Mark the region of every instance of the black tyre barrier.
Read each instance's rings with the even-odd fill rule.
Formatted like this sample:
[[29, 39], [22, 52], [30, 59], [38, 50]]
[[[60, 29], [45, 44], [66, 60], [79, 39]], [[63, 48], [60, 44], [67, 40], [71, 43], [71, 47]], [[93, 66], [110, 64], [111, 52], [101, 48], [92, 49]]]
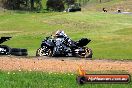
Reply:
[[27, 52], [27, 49], [23, 49], [17, 48], [13, 48], [12, 47], [11, 52], [21, 52], [19, 51], [23, 52]]
[[0, 45], [0, 55], [9, 55], [11, 51], [11, 48], [5, 45]]
[[28, 55], [27, 50], [27, 49], [14, 48], [12, 48], [11, 51], [10, 55], [11, 53], [11, 55], [20, 56], [27, 56]]

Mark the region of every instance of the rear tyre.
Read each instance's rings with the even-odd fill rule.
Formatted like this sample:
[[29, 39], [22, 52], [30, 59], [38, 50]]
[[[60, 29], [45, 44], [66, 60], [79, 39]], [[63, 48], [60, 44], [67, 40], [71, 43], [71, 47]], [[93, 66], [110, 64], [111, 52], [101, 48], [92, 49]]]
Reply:
[[53, 52], [52, 49], [46, 49], [46, 50], [43, 48], [39, 48], [38, 50], [37, 48], [36, 55], [37, 56], [53, 56]]
[[46, 47], [41, 48], [37, 49], [36, 54], [36, 56], [48, 56], [49, 54], [49, 49]]
[[39, 48], [38, 50], [37, 48], [36, 55], [37, 56], [45, 56], [47, 54], [44, 53], [44, 49], [43, 48]]
[[53, 53], [52, 49], [48, 49], [47, 54], [47, 56], [51, 57], [54, 56]]

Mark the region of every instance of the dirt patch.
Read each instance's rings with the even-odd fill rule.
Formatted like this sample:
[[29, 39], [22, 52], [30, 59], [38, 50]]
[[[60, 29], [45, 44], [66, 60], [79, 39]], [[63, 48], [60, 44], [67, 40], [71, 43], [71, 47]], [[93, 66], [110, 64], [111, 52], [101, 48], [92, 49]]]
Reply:
[[23, 31], [0, 31], [0, 34], [7, 33], [19, 33]]
[[34, 57], [27, 58], [23, 57], [12, 57], [8, 56], [10, 57], [0, 57], [0, 70], [4, 70], [8, 71], [13, 70], [23, 71], [21, 70], [36, 71], [40, 71], [57, 72], [76, 72], [78, 68], [79, 65], [82, 65], [85, 70], [92, 71], [105, 71], [109, 70], [112, 71], [110, 70], [125, 71], [131, 73], [132, 73], [132, 61], [122, 61], [100, 60], [75, 60], [75, 58], [71, 58], [73, 59], [71, 61], [70, 58], [62, 59], [64, 58], [55, 59], [57, 58], [51, 58], [53, 59], [46, 57], [40, 57], [42, 58]]

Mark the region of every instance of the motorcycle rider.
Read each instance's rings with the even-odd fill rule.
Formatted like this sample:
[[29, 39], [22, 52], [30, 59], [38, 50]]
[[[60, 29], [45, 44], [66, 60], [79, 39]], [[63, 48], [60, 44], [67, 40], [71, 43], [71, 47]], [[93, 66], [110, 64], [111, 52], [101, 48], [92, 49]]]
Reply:
[[[60, 38], [64, 41], [67, 41], [70, 45], [71, 43], [71, 39], [67, 36], [63, 30], [60, 30], [56, 31], [54, 38], [57, 38], [55, 39]], [[64, 39], [65, 40], [62, 39], [63, 37]]]
[[[65, 51], [65, 50], [69, 50], [68, 49], [66, 46], [66, 45], [70, 46], [71, 42], [71, 39], [63, 32], [65, 31], [59, 30], [57, 31], [56, 31], [55, 35], [53, 37], [55, 41], [56, 47], [54, 49], [53, 53], [59, 54]], [[64, 44], [64, 42], [65, 42], [65, 43]]]
[[57, 32], [56, 30], [55, 37], [67, 37], [67, 35], [63, 32], [65, 31], [59, 30]]

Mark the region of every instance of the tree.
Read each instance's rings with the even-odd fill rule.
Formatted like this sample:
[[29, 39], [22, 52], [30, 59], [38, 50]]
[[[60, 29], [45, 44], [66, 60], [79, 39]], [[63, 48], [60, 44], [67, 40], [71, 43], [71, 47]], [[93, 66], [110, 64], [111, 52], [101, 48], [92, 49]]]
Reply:
[[47, 10], [58, 11], [63, 11], [65, 9], [63, 0], [47, 0], [46, 7], [47, 5]]
[[43, 0], [35, 0], [36, 5], [36, 9], [39, 10], [43, 9], [42, 8], [42, 2], [41, 1]]
[[32, 11], [34, 8], [34, 0], [30, 0], [31, 8]]
[[[2, 0], [1, 3], [2, 3], [2, 7], [7, 9], [16, 10], [36, 10], [34, 9], [40, 10], [42, 7], [41, 0]], [[36, 7], [33, 5], [36, 4]]]
[[68, 6], [74, 4], [75, 2], [75, 0], [65, 0], [65, 2]]
[[2, 7], [6, 8], [7, 9], [8, 9], [14, 10], [19, 9], [17, 10], [22, 9], [22, 7], [28, 6], [26, 5], [28, 0], [2, 0]]

